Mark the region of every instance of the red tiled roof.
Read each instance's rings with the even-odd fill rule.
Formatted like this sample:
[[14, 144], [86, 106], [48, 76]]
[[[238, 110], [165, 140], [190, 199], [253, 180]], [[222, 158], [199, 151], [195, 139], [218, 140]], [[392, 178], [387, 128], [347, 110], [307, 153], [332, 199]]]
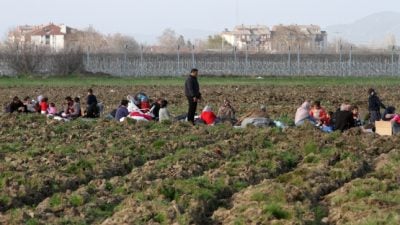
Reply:
[[53, 35], [65, 35], [65, 34], [61, 32], [61, 28], [60, 27], [53, 24], [48, 25], [40, 29], [36, 30], [31, 33], [32, 36], [36, 36]]

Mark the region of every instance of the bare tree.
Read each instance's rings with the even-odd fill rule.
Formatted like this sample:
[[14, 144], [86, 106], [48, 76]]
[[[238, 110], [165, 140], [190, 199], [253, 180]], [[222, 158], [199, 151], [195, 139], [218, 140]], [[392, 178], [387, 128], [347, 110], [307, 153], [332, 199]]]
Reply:
[[119, 33], [116, 34], [107, 36], [106, 38], [107, 42], [108, 52], [113, 53], [135, 53], [139, 51], [140, 47], [136, 40], [132, 37], [131, 36], [123, 35]]
[[48, 52], [50, 52], [50, 49], [46, 47], [32, 45], [26, 43], [22, 45], [18, 43], [10, 43], [10, 42], [6, 44], [5, 53], [7, 55], [8, 61], [9, 66], [13, 69], [19, 74], [33, 74], [38, 73], [39, 69], [45, 64], [46, 57], [45, 57]]
[[161, 47], [166, 51], [172, 51], [176, 49], [178, 44], [178, 40], [179, 38], [177, 34], [174, 30], [167, 28], [169, 29], [164, 30], [162, 34], [158, 39], [160, 47]]

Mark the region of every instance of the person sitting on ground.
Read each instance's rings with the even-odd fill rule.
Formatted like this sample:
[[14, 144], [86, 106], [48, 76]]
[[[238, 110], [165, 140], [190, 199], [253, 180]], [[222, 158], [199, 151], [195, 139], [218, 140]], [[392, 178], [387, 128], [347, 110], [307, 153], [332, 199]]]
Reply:
[[362, 122], [360, 118], [359, 111], [359, 110], [358, 106], [353, 106], [352, 109], [354, 123], [355, 127], [359, 127], [362, 126]]
[[69, 115], [73, 118], [77, 118], [82, 116], [81, 108], [80, 103], [80, 99], [79, 97], [75, 97], [74, 100], [73, 107], [72, 105], [73, 110], [71, 114]]
[[22, 102], [17, 96], [15, 96], [12, 101], [6, 108], [6, 112], [9, 113], [17, 112], [21, 113], [22, 112], [26, 112], [26, 107]]
[[49, 104], [48, 113], [48, 115], [52, 115], [53, 116], [57, 115], [57, 110], [55, 106], [55, 102], [54, 104], [53, 102]]
[[40, 103], [40, 106], [41, 114], [45, 114], [43, 115], [47, 114], [49, 106], [48, 102], [48, 98], [47, 97], [43, 97]]
[[218, 119], [222, 122], [226, 122], [227, 121], [233, 124], [236, 122], [235, 111], [235, 110], [231, 105], [230, 101], [226, 99], [225, 99], [223, 104], [219, 109], [217, 115]]
[[122, 118], [126, 118], [129, 114], [128, 107], [127, 109], [129, 101], [124, 99], [123, 99], [120, 104], [120, 105], [117, 110], [115, 114], [115, 118], [117, 121], [121, 121]]
[[370, 122], [371, 124], [375, 124], [375, 121], [380, 121], [382, 117], [381, 116], [380, 108], [386, 109], [385, 105], [382, 103], [375, 90], [371, 88], [368, 91], [369, 96], [368, 101], [368, 107], [370, 118]]
[[316, 123], [310, 115], [311, 106], [309, 102], [307, 101], [306, 101], [296, 110], [295, 119], [295, 126], [300, 126], [304, 124], [307, 121], [311, 122], [312, 124]]
[[143, 113], [148, 113], [150, 110], [150, 103], [148, 98], [143, 96], [141, 99], [140, 104], [140, 108]]
[[210, 125], [214, 125], [216, 121], [217, 116], [214, 113], [211, 106], [207, 105], [203, 110], [200, 116], [200, 118], [205, 124]]
[[90, 118], [97, 118], [99, 115], [98, 101], [96, 97], [93, 93], [93, 91], [92, 89], [88, 89], [88, 93], [87, 95], [86, 102], [87, 104], [85, 117]]
[[150, 109], [150, 114], [151, 112], [154, 116], [154, 120], [158, 121], [159, 119], [159, 113], [161, 106], [162, 99], [160, 98], [158, 98], [151, 104]]
[[388, 106], [385, 110], [382, 116], [382, 120], [385, 121], [391, 121], [396, 115], [396, 108], [393, 106]]
[[393, 133], [396, 134], [400, 132], [400, 116], [399, 114], [395, 114], [395, 115], [391, 120], [392, 125]]
[[326, 111], [321, 105], [320, 101], [315, 101], [312, 106], [312, 107], [310, 111], [310, 115], [316, 122], [317, 126], [327, 125], [330, 123], [328, 115]]
[[70, 115], [74, 112], [74, 108], [73, 107], [74, 103], [73, 99], [69, 96], [68, 95], [65, 99], [63, 112], [61, 114], [62, 117], [67, 118], [72, 116]]
[[237, 124], [242, 128], [244, 128], [248, 126], [248, 125], [252, 125], [258, 127], [264, 127], [271, 126], [275, 126], [274, 122], [270, 119], [269, 120], [269, 115], [268, 117], [266, 106], [262, 105], [259, 110], [254, 110], [246, 114], [242, 117], [239, 120]]
[[335, 119], [336, 119], [334, 129], [343, 132], [346, 130], [350, 129], [355, 126], [354, 121], [353, 114], [351, 111], [351, 105], [343, 104], [342, 105], [340, 108], [340, 111], [336, 112]]
[[36, 102], [32, 101], [30, 97], [28, 96], [24, 98], [24, 100], [23, 104], [24, 104], [26, 108], [26, 112], [31, 113], [37, 112], [36, 106]]
[[168, 102], [167, 100], [161, 100], [160, 108], [159, 113], [159, 120], [160, 122], [165, 121], [170, 121], [172, 119], [169, 112], [167, 108]]

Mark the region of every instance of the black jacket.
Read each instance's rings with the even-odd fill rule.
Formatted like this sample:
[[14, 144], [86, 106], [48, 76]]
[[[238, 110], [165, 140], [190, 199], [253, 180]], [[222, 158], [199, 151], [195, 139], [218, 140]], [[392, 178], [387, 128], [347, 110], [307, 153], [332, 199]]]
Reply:
[[26, 110], [26, 106], [20, 101], [13, 101], [13, 103], [12, 101], [6, 109], [6, 112], [11, 113], [19, 111], [20, 108], [23, 107], [25, 108], [25, 112]]
[[371, 111], [380, 111], [380, 109], [381, 107], [385, 109], [386, 108], [385, 106], [380, 100], [378, 96], [374, 94], [375, 95], [370, 95], [368, 101], [368, 110]]
[[185, 94], [187, 97], [191, 97], [191, 98], [195, 97], [197, 98], [201, 98], [201, 96], [199, 84], [197, 78], [190, 75], [186, 80], [185, 85]]
[[351, 128], [355, 126], [354, 122], [355, 123], [352, 112], [346, 111], [339, 111], [335, 113], [335, 130], [339, 130], [342, 132]]
[[92, 94], [90, 95], [88, 95], [87, 98], [87, 105], [91, 106], [92, 105], [97, 105], [98, 102], [96, 96]]

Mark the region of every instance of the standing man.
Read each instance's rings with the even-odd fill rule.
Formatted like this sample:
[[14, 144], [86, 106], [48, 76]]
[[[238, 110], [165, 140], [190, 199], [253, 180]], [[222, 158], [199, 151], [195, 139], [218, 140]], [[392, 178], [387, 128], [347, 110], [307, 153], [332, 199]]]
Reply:
[[201, 96], [199, 84], [197, 79], [198, 73], [198, 69], [192, 69], [190, 75], [187, 79], [185, 83], [185, 94], [188, 100], [189, 109], [188, 110], [187, 120], [194, 124], [194, 119], [198, 102], [201, 100]]
[[368, 91], [369, 96], [368, 103], [368, 108], [370, 115], [370, 123], [375, 124], [375, 121], [379, 121], [382, 119], [380, 110], [381, 108], [386, 109], [385, 105], [382, 103], [376, 92], [373, 88], [370, 88]]

